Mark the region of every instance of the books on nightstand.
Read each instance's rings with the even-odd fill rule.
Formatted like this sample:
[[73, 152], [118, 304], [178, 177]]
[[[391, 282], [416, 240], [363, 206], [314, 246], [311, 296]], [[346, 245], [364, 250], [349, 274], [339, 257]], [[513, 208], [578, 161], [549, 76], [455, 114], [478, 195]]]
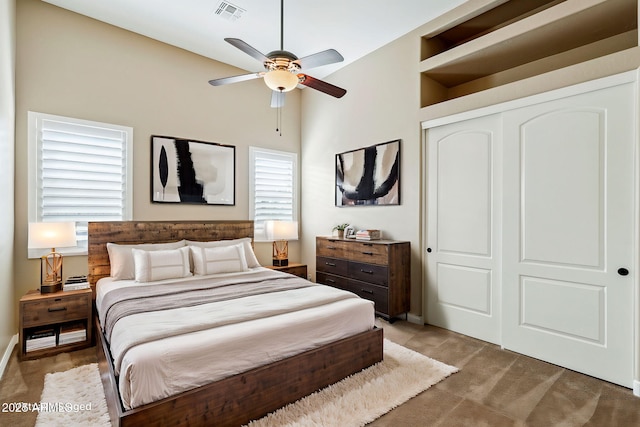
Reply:
[[56, 346], [56, 332], [54, 328], [44, 328], [42, 329], [34, 330], [27, 336], [25, 342], [26, 348], [26, 352], [49, 348]]
[[83, 322], [78, 322], [76, 323], [61, 325], [58, 340], [58, 345], [70, 344], [72, 343], [84, 341], [87, 339], [86, 328]]
[[89, 283], [86, 276], [69, 276], [63, 286], [63, 290], [65, 291], [85, 289], [89, 288]]
[[356, 240], [377, 240], [381, 239], [381, 234], [380, 230], [373, 229], [371, 230], [358, 230], [356, 233], [356, 237], [355, 235]]

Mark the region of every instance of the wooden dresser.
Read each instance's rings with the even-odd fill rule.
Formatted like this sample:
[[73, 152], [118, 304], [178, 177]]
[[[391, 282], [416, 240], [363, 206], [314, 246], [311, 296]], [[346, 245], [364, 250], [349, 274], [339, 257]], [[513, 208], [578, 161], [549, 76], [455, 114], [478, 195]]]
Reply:
[[409, 311], [410, 305], [410, 242], [384, 240], [365, 241], [350, 239], [342, 239], [327, 237], [316, 237], [316, 279], [317, 283], [325, 284], [353, 292], [363, 298], [371, 300], [375, 303], [376, 314], [388, 320]]

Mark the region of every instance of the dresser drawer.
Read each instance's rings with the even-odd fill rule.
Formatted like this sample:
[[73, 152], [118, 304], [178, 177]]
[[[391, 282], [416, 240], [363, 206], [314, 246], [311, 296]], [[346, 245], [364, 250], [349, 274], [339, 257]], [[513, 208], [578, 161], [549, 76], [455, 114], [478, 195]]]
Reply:
[[349, 278], [360, 280], [383, 286], [388, 286], [388, 268], [385, 266], [355, 262], [349, 262], [349, 269], [348, 274]]
[[337, 274], [346, 276], [348, 273], [348, 261], [343, 259], [330, 258], [326, 257], [317, 257], [316, 262], [316, 270], [319, 271], [333, 274]]
[[316, 283], [327, 285], [345, 290], [347, 279], [344, 277], [321, 272], [316, 272]]
[[361, 262], [383, 265], [387, 265], [389, 261], [388, 254], [388, 245], [365, 242], [361, 242], [355, 241], [350, 247], [350, 259]]
[[67, 296], [44, 300], [40, 300], [25, 302], [23, 306], [23, 326], [26, 327], [62, 322], [72, 320], [87, 318], [88, 309], [90, 301], [90, 295], [86, 294], [82, 295]]
[[388, 305], [388, 300], [389, 296], [388, 289], [384, 287], [373, 285], [369, 283], [361, 282], [354, 280], [347, 280], [339, 286], [345, 290], [352, 292], [363, 298], [374, 302], [375, 307], [375, 311], [384, 314], [389, 314]]
[[339, 240], [318, 238], [316, 240], [316, 256], [334, 258], [347, 258], [349, 251], [349, 242]]

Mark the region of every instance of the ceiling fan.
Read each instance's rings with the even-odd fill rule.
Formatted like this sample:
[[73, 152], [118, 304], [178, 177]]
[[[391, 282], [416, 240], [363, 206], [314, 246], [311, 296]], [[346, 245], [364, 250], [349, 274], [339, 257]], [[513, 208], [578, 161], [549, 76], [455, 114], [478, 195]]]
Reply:
[[340, 98], [346, 94], [346, 90], [303, 73], [301, 70], [344, 61], [341, 54], [334, 49], [330, 49], [300, 58], [290, 52], [284, 50], [283, 44], [284, 36], [284, 0], [281, 0], [281, 31], [280, 50], [275, 50], [265, 55], [242, 40], [235, 38], [225, 38], [224, 40], [240, 50], [263, 63], [265, 71], [209, 80], [210, 85], [217, 86], [260, 78], [264, 78], [266, 85], [272, 90], [271, 107], [278, 108], [284, 106], [284, 93], [292, 90], [299, 84], [322, 92], [335, 97]]

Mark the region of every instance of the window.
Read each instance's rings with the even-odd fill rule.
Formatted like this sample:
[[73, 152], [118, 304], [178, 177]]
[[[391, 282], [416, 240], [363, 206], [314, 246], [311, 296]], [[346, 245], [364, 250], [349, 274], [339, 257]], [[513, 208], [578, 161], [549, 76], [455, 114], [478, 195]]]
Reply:
[[250, 204], [250, 218], [254, 220], [254, 238], [257, 242], [266, 240], [264, 222], [268, 220], [283, 220], [298, 221], [297, 170], [297, 154], [288, 152], [271, 150], [254, 147], [249, 147], [250, 164], [250, 180], [249, 184]]
[[[33, 112], [28, 112], [29, 171], [29, 222], [42, 222], [71, 221], [76, 223], [78, 248], [59, 250], [64, 253], [84, 254], [87, 247], [87, 221], [131, 220], [132, 216], [132, 142], [133, 128]], [[37, 257], [41, 255], [38, 250], [29, 250], [29, 257]]]

